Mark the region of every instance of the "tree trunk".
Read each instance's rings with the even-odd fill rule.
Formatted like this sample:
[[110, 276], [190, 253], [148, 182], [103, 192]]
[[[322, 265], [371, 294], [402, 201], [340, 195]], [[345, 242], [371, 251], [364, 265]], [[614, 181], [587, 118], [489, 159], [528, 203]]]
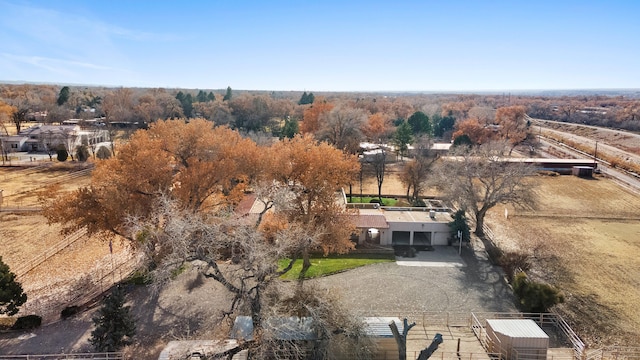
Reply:
[[403, 320], [403, 331], [401, 335], [394, 321], [392, 321], [388, 324], [391, 330], [395, 340], [398, 346], [398, 350], [399, 360], [406, 360], [406, 341], [407, 335], [410, 329], [416, 325], [416, 323], [408, 324], [408, 321], [405, 317]]
[[298, 277], [298, 280], [301, 284], [304, 279], [306, 274], [306, 273], [311, 266], [310, 257], [308, 250], [304, 250], [302, 255], [303, 261], [303, 265]]
[[482, 210], [475, 213], [476, 221], [476, 227], [474, 232], [477, 236], [481, 237], [485, 236], [483, 226], [484, 228], [484, 218], [487, 212]]

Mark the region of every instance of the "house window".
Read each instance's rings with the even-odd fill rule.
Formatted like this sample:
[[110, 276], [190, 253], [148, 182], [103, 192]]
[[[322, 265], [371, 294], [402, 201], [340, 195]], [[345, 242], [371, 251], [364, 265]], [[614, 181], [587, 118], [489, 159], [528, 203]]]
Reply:
[[18, 144], [11, 144], [11, 148], [17, 149], [18, 148]]

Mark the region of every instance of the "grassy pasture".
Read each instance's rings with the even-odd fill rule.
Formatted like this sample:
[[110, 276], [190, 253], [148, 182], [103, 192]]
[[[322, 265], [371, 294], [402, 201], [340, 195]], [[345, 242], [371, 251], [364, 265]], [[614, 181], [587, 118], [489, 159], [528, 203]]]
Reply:
[[616, 344], [631, 346], [640, 344], [640, 313], [637, 308], [640, 303], [640, 211], [640, 195], [625, 189], [604, 178], [590, 180], [569, 176], [542, 177], [538, 190], [539, 208], [535, 211], [525, 211], [509, 208], [509, 218], [505, 219], [503, 206], [495, 207], [486, 219], [502, 247], [523, 251], [531, 254], [534, 265], [529, 274], [559, 287], [564, 293], [567, 301], [556, 309], [566, 317], [582, 337], [593, 347]]

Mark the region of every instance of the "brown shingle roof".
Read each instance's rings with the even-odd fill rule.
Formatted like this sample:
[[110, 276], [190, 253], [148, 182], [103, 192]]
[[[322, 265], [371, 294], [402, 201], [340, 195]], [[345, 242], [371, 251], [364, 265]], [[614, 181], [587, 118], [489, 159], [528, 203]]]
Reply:
[[368, 228], [366, 229], [372, 228], [383, 229], [390, 228], [384, 216], [381, 215], [360, 214], [356, 216], [356, 227], [359, 228]]

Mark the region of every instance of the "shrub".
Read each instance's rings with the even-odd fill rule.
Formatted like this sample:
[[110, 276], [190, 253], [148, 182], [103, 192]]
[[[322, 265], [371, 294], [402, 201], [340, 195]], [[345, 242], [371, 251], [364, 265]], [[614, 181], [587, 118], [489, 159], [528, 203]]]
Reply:
[[57, 150], [57, 160], [61, 162], [63, 162], [67, 160], [69, 155], [66, 149], [63, 145], [60, 145]]
[[514, 277], [517, 271], [524, 272], [528, 271], [531, 267], [529, 256], [523, 253], [515, 252], [508, 252], [502, 254], [499, 260], [500, 265], [504, 270], [507, 277], [509, 283], [513, 283]]
[[76, 157], [78, 161], [83, 162], [87, 161], [89, 157], [90, 156], [89, 151], [86, 145], [80, 145], [76, 147]]
[[62, 319], [66, 319], [80, 312], [80, 307], [76, 306], [65, 307], [61, 312], [61, 317]]
[[554, 305], [564, 302], [564, 297], [559, 290], [547, 284], [534, 282], [529, 280], [524, 272], [519, 272], [515, 277], [513, 283], [514, 294], [517, 296], [521, 309], [526, 312], [543, 313], [548, 311]]
[[146, 285], [151, 284], [152, 280], [151, 277], [148, 272], [139, 270], [137, 270], [124, 281], [124, 283], [132, 285]]
[[107, 148], [108, 147], [102, 146], [97, 150], [96, 155], [97, 158], [102, 160], [110, 158], [112, 154], [111, 155], [111, 151]]
[[19, 317], [11, 329], [16, 330], [28, 330], [36, 328], [40, 326], [42, 321], [41, 317], [37, 315], [29, 315], [25, 316]]

